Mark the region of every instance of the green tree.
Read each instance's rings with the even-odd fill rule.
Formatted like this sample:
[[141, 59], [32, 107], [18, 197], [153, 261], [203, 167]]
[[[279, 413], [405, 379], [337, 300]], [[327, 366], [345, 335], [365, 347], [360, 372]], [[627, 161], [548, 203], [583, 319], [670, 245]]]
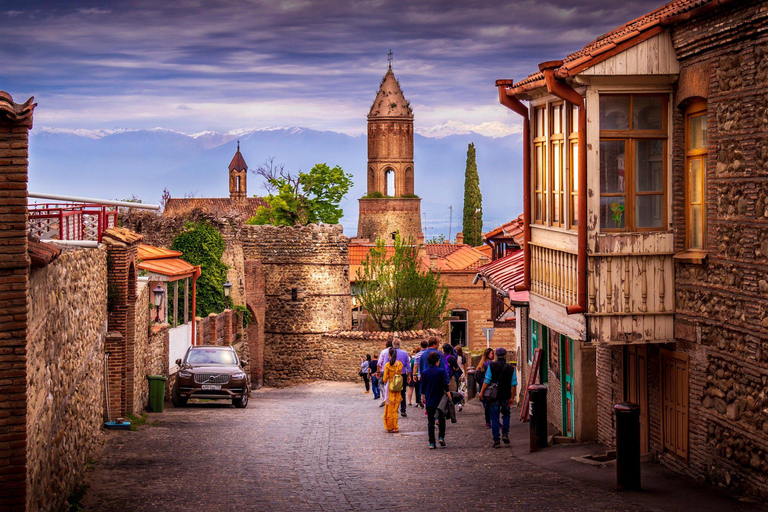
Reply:
[[263, 199], [269, 204], [258, 208], [256, 215], [247, 221], [248, 224], [297, 225], [305, 225], [309, 223], [319, 223], [336, 224], [344, 213], [339, 204], [352, 185], [351, 174], [345, 173], [339, 165], [332, 168], [325, 163], [317, 164], [307, 173], [300, 172], [297, 176], [285, 171], [283, 165], [275, 165], [273, 159], [268, 159], [266, 163], [260, 166], [255, 172], [265, 178], [269, 195]]
[[476, 153], [474, 143], [469, 143], [467, 153], [464, 189], [463, 224], [463, 231], [464, 243], [474, 246], [478, 246], [482, 244], [482, 197], [479, 184], [479, 179], [476, 162]]
[[405, 241], [397, 234], [394, 244], [394, 253], [389, 257], [383, 240], [379, 238], [358, 270], [356, 283], [359, 291], [357, 298], [361, 306], [381, 329], [387, 331], [404, 331], [419, 328], [436, 328], [441, 326], [448, 302], [448, 290], [441, 284], [440, 276], [422, 268], [418, 256], [418, 248], [411, 239]]
[[181, 258], [193, 265], [201, 265], [201, 276], [197, 279], [196, 315], [203, 318], [211, 313], [218, 313], [226, 309], [226, 303], [222, 285], [226, 282], [227, 266], [220, 260], [226, 247], [220, 232], [210, 223], [204, 221], [196, 224], [188, 222], [184, 230], [175, 237], [171, 245], [171, 249], [180, 251], [184, 254]]

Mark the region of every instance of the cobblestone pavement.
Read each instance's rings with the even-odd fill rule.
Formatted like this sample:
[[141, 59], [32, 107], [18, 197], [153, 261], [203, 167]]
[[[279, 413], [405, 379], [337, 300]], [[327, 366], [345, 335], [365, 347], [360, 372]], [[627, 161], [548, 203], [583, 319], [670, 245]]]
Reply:
[[[112, 432], [91, 476], [84, 504], [87, 510], [101, 511], [252, 510], [256, 511], [309, 510], [549, 510], [645, 510], [625, 496], [587, 485], [517, 458], [513, 448], [492, 449], [479, 406], [470, 403], [460, 414], [458, 424], [448, 424], [446, 449], [427, 450], [426, 419], [421, 411], [408, 407], [409, 417], [400, 419], [400, 436], [384, 433], [382, 410], [369, 394], [363, 394], [361, 385], [323, 382], [285, 389], [256, 390], [247, 409], [243, 410], [221, 403], [196, 404], [179, 410], [170, 406], [164, 413], [149, 416], [160, 423], [134, 432]], [[519, 436], [528, 430], [516, 428], [512, 432]]]

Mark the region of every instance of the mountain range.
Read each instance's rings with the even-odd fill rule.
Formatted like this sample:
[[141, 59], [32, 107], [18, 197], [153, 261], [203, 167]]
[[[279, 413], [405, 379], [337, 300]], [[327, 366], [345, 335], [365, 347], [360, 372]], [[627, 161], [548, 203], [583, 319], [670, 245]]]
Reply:
[[[348, 236], [355, 236], [358, 217], [358, 200], [366, 191], [366, 174], [367, 150], [366, 137], [294, 127], [187, 134], [162, 128], [143, 130], [82, 130], [54, 128], [34, 128], [30, 134], [30, 158], [29, 191], [113, 199], [139, 198], [146, 203], [157, 203], [166, 187], [173, 197], [228, 197], [227, 167], [236, 150], [236, 140], [240, 141], [241, 151], [251, 170], [270, 157], [290, 171], [308, 170], [316, 163], [339, 165], [353, 176], [354, 185], [342, 203], [344, 215], [341, 221]], [[426, 237], [452, 234], [461, 230], [463, 187], [467, 143], [475, 142], [483, 203], [484, 231], [510, 220], [522, 211], [521, 147], [520, 136], [490, 137], [474, 133], [449, 135], [441, 138], [414, 135], [415, 191], [422, 199], [422, 211]], [[248, 194], [264, 195], [261, 177], [249, 173]], [[452, 221], [449, 214], [449, 206], [453, 206]]]

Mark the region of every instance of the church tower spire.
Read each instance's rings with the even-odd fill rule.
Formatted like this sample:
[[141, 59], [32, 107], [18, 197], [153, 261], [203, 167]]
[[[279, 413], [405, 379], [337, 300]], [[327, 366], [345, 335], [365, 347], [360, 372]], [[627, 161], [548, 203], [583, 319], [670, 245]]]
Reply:
[[229, 165], [229, 181], [230, 199], [235, 200], [245, 199], [247, 195], [247, 165], [240, 151], [240, 142], [238, 139], [237, 144], [237, 150]]
[[390, 50], [388, 57], [388, 67], [367, 117], [368, 121], [368, 147], [367, 196], [360, 200], [360, 218], [358, 226], [358, 237], [373, 240], [380, 236], [390, 242], [392, 233], [399, 231], [402, 236], [417, 239], [421, 233], [420, 199], [415, 194], [414, 187], [413, 112], [392, 69], [392, 55]]

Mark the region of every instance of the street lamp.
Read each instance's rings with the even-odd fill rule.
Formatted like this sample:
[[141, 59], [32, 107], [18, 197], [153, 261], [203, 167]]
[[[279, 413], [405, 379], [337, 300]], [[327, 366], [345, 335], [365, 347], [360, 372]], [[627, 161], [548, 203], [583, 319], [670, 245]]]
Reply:
[[223, 288], [225, 299], [226, 304], [227, 302], [227, 307], [229, 304], [229, 298], [231, 294], [231, 292], [232, 284], [228, 281], [223, 284]]
[[156, 308], [156, 316], [154, 321], [157, 323], [160, 323], [159, 312], [162, 303], [165, 292], [165, 290], [158, 284], [157, 288], [153, 290], [153, 301]]

